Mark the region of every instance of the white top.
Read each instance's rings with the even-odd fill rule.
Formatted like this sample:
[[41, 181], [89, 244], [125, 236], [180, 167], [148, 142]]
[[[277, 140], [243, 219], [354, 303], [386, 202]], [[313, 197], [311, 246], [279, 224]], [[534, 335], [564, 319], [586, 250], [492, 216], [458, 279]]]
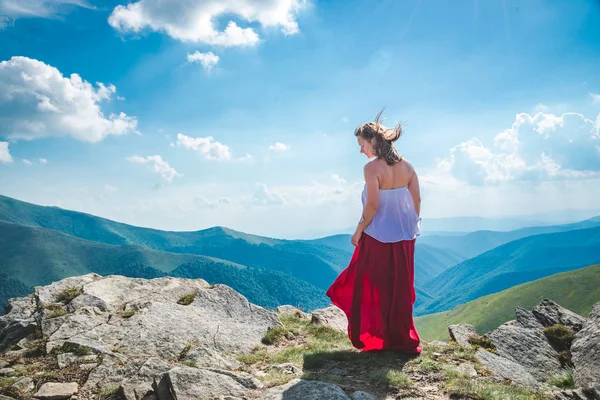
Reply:
[[[364, 232], [379, 241], [387, 243], [396, 242], [404, 240], [412, 240], [419, 236], [421, 219], [416, 213], [412, 197], [406, 185], [404, 187], [392, 189], [379, 189], [379, 205], [375, 215], [372, 221], [367, 227]], [[362, 193], [362, 203], [364, 208], [367, 198], [366, 183]]]

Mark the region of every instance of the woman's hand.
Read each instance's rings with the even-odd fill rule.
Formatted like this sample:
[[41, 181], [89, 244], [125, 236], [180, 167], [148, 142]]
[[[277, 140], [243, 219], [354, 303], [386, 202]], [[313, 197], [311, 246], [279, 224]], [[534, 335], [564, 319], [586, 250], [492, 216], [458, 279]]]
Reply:
[[363, 232], [358, 230], [352, 235], [351, 242], [353, 246], [357, 247], [360, 239], [361, 239], [362, 235]]

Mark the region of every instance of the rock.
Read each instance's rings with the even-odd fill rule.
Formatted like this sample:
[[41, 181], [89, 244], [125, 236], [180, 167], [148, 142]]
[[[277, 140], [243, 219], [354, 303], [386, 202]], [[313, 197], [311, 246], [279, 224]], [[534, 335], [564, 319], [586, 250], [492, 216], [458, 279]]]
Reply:
[[15, 400], [14, 398], [3, 395], [0, 394], [0, 400]]
[[24, 338], [35, 333], [37, 325], [33, 317], [36, 310], [35, 296], [31, 295], [23, 298], [14, 298], [9, 300], [6, 314], [0, 317], [0, 352], [7, 350]]
[[456, 369], [462, 373], [463, 374], [469, 377], [476, 377], [478, 374], [476, 370], [472, 365], [466, 364], [460, 364]]
[[520, 326], [524, 328], [535, 329], [542, 329], [543, 325], [541, 324], [533, 313], [533, 312], [517, 306], [515, 309], [516, 313], [516, 323]]
[[267, 390], [261, 398], [263, 400], [350, 400], [350, 398], [344, 393], [342, 389], [335, 385], [323, 382], [317, 381], [299, 379], [295, 379], [282, 386], [274, 387]]
[[223, 375], [231, 377], [243, 386], [248, 389], [259, 389], [264, 386], [262, 382], [251, 375], [245, 372], [235, 372], [210, 368], [206, 368], [206, 370], [214, 372]]
[[226, 396], [243, 397], [247, 389], [232, 377], [204, 369], [191, 368], [187, 367], [175, 367], [169, 371], [158, 381], [153, 384], [154, 390], [157, 394], [159, 399], [194, 400], [199, 399], [217, 398], [220, 396]]
[[556, 400], [595, 400], [600, 398], [590, 391], [587, 391], [583, 389], [575, 389], [571, 390], [565, 390], [558, 392], [554, 393]]
[[448, 326], [449, 336], [450, 334], [451, 339], [457, 343], [462, 346], [468, 347], [472, 346], [471, 345], [468, 340], [472, 335], [477, 335], [477, 332], [473, 326], [469, 324], [460, 324], [456, 325], [452, 325]]
[[3, 368], [1, 369], [0, 370], [0, 376], [5, 377], [9, 377], [14, 375], [15, 374], [15, 370], [12, 368]]
[[226, 356], [211, 348], [203, 347], [198, 347], [189, 351], [183, 360], [193, 361], [198, 367], [209, 367], [223, 369], [229, 369], [231, 370], [238, 369], [242, 364], [238, 361], [230, 357]]
[[583, 327], [575, 336], [573, 343], [571, 347], [572, 359], [574, 366], [574, 379], [577, 386], [587, 388], [591, 388], [595, 386], [600, 387], [600, 303], [595, 303], [593, 310]]
[[435, 346], [441, 347], [445, 347], [449, 346], [448, 342], [447, 342], [436, 340], [433, 341], [428, 344]]
[[477, 350], [476, 355], [480, 362], [490, 370], [495, 377], [503, 379], [508, 379], [516, 383], [536, 390], [540, 388], [540, 383], [535, 379], [533, 375], [528, 372], [526, 368], [515, 362], [499, 356], [481, 348]]
[[32, 391], [35, 389], [35, 385], [33, 379], [29, 378], [23, 378], [13, 384], [12, 387], [24, 393], [27, 393]]
[[326, 308], [313, 311], [312, 316], [311, 323], [317, 325], [325, 325], [342, 332], [348, 332], [348, 323], [347, 318], [344, 312], [339, 308], [333, 305]]
[[360, 391], [356, 391], [350, 395], [350, 398], [353, 400], [377, 400], [377, 398], [373, 395], [366, 392]]
[[10, 365], [10, 363], [6, 361], [2, 360], [0, 360], [0, 369], [3, 368], [4, 368]]
[[91, 370], [95, 368], [100, 364], [96, 363], [83, 363], [85, 364], [80, 364], [79, 367], [80, 370], [87, 371]]
[[301, 318], [308, 318], [309, 316], [305, 313], [299, 309], [290, 305], [283, 305], [276, 308], [276, 312], [281, 315], [296, 316], [300, 317]]
[[34, 397], [43, 400], [55, 400], [70, 399], [74, 395], [78, 393], [78, 384], [74, 382], [72, 383], [59, 383], [49, 382], [42, 385], [39, 390], [35, 393]]
[[578, 332], [582, 327], [586, 320], [586, 319], [575, 313], [562, 307], [558, 304], [548, 299], [543, 299], [541, 303], [533, 308], [532, 312], [540, 323], [544, 326], [547, 327], [557, 324], [563, 325], [569, 328], [575, 332]]
[[274, 365], [267, 368], [267, 371], [280, 371], [286, 374], [293, 375], [300, 375], [304, 372], [299, 368], [292, 363], [284, 363], [282, 364]]
[[40, 308], [52, 304], [59, 303], [60, 294], [68, 287], [74, 287], [81, 288], [87, 284], [97, 280], [103, 279], [103, 277], [95, 273], [89, 273], [84, 275], [65, 278], [45, 286], [38, 286], [34, 288], [35, 294]]
[[96, 361], [98, 357], [95, 354], [79, 356], [73, 353], [60, 353], [57, 357], [59, 368], [64, 368], [76, 362]]
[[544, 382], [553, 376], [561, 372], [561, 366], [557, 353], [549, 343], [540, 329], [528, 329], [517, 325], [511, 326], [503, 325], [491, 332], [489, 336], [496, 348], [496, 354], [510, 360], [523, 366], [538, 380]]

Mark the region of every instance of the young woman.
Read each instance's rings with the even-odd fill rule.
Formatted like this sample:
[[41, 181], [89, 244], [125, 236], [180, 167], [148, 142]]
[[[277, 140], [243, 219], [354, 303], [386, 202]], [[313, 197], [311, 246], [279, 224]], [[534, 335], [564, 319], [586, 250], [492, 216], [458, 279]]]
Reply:
[[415, 301], [414, 276], [414, 250], [420, 224], [420, 193], [418, 177], [412, 165], [398, 154], [393, 144], [403, 133], [400, 125], [393, 129], [386, 129], [380, 123], [381, 111], [375, 121], [361, 125], [355, 131], [361, 153], [373, 159], [364, 166], [365, 187], [362, 194], [363, 212], [362, 217], [351, 240], [356, 247], [349, 265], [326, 292], [333, 304], [345, 311], [349, 323], [348, 330], [349, 338], [355, 347], [364, 351], [377, 350], [394, 350], [407, 353], [421, 353], [420, 339], [413, 320], [413, 305]]

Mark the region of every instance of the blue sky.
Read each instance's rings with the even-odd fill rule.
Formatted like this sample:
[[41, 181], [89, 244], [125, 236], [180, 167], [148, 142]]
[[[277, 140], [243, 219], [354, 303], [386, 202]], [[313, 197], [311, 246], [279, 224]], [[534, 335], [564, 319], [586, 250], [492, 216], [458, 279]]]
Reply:
[[228, 0], [220, 1], [96, 1], [0, 0], [0, 194], [44, 205], [56, 205], [143, 226], [187, 231], [219, 225], [254, 233], [284, 237], [300, 237], [312, 232], [331, 232], [353, 226], [360, 217], [363, 157], [360, 153], [352, 129], [373, 118], [384, 105], [386, 123], [406, 122], [405, 135], [396, 143], [401, 154], [414, 164], [422, 180], [424, 218], [468, 215], [491, 216], [515, 215], [560, 209], [593, 209], [600, 203], [600, 2], [589, 0], [555, 1], [464, 0], [451, 2], [433, 0], [377, 1]]

